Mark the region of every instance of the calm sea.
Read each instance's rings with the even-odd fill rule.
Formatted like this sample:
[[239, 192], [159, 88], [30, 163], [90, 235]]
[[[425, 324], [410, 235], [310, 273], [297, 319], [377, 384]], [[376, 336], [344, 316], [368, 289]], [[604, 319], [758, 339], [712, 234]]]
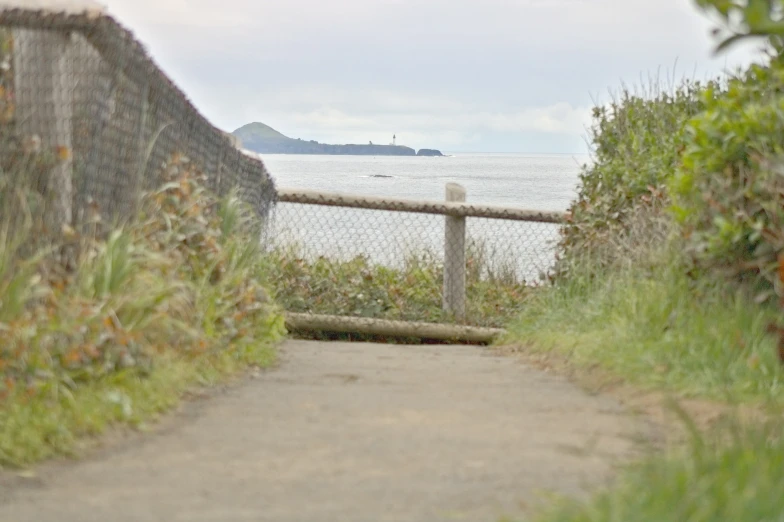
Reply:
[[436, 158], [425, 157], [264, 155], [263, 159], [276, 181], [278, 186], [417, 199], [443, 199], [444, 185], [449, 182], [461, 183], [467, 190], [467, 197], [470, 202], [494, 204], [542, 210], [565, 210], [574, 197], [581, 165], [589, 160], [588, 156], [578, 155], [459, 154]]
[[[456, 182], [467, 188], [467, 202], [491, 204], [538, 210], [565, 211], [575, 196], [581, 166], [590, 160], [586, 155], [455, 154], [438, 158], [423, 157], [268, 155], [262, 157], [279, 187], [415, 199], [440, 200], [444, 198], [445, 183]], [[376, 262], [389, 265], [399, 265], [410, 252], [425, 249], [438, 255], [444, 248], [444, 217], [401, 213], [279, 204], [275, 214], [274, 237], [284, 243], [297, 243], [307, 254], [349, 257], [363, 253]], [[468, 219], [468, 237], [482, 244], [491, 265], [513, 263], [519, 276], [531, 280], [552, 263], [553, 243], [557, 238], [557, 226], [482, 219]]]

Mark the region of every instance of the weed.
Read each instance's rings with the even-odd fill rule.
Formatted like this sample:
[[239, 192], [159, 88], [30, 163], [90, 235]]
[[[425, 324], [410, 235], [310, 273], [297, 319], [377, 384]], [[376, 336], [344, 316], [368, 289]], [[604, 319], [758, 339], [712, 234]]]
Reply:
[[[396, 268], [372, 263], [366, 256], [357, 256], [346, 260], [321, 257], [307, 257], [296, 245], [274, 249], [266, 255], [265, 270], [276, 301], [288, 311], [294, 312], [433, 322], [453, 322], [454, 318], [443, 311], [442, 304], [443, 282], [443, 264], [431, 253], [424, 251], [410, 253], [400, 267]], [[467, 273], [467, 321], [474, 325], [500, 327], [519, 313], [519, 307], [524, 297], [532, 291], [532, 287], [517, 278], [512, 268], [490, 265], [485, 251], [478, 244], [468, 248]]]

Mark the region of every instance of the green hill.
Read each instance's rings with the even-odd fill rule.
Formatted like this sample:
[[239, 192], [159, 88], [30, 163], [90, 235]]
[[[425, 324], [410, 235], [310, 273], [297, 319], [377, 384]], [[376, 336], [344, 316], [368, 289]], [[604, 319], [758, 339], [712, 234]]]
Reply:
[[[418, 153], [413, 149], [405, 146], [369, 144], [365, 145], [355, 144], [339, 145], [323, 144], [313, 140], [308, 141], [290, 138], [265, 124], [258, 122], [245, 125], [231, 133], [240, 140], [243, 148], [258, 153], [277, 154], [315, 154], [338, 155], [378, 155], [401, 156], [414, 156]], [[439, 151], [438, 154], [427, 154], [430, 155], [441, 155]]]
[[268, 143], [284, 143], [292, 141], [297, 141], [286, 136], [265, 124], [257, 122], [243, 126], [232, 133], [241, 140], [245, 148], [252, 149], [256, 145], [262, 145]]

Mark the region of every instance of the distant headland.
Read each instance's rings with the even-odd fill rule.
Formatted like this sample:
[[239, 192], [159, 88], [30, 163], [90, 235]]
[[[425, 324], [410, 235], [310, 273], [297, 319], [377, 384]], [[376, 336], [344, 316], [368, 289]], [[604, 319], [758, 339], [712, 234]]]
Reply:
[[324, 144], [312, 140], [308, 141], [290, 138], [262, 123], [256, 122], [245, 125], [232, 133], [241, 143], [243, 148], [260, 154], [313, 154], [336, 155], [373, 155], [396, 156], [444, 156], [440, 151], [433, 149], [422, 149], [418, 151], [409, 147], [397, 145], [379, 145], [371, 143], [366, 145], [354, 144], [338, 145]]

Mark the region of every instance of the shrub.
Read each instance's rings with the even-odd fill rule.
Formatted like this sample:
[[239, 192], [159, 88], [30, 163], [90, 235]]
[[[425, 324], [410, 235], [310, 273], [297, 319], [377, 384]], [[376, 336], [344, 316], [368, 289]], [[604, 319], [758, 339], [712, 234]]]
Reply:
[[657, 87], [651, 88], [649, 92], [635, 93], [626, 89], [608, 105], [596, 107], [593, 113], [594, 121], [590, 136], [594, 149], [593, 163], [583, 168], [578, 196], [571, 206], [569, 222], [562, 231], [556, 274], [563, 277], [569, 273], [572, 262], [587, 256], [595, 265], [605, 266], [613, 262], [613, 249], [607, 249], [607, 244], [619, 235], [623, 235], [641, 207], [661, 208], [667, 198], [666, 184], [677, 164], [682, 128], [689, 119], [703, 109], [704, 103], [703, 91], [720, 89], [718, 82], [712, 81], [707, 84], [686, 80], [670, 92]]
[[778, 281], [779, 258], [784, 250], [784, 99], [784, 67], [774, 62], [770, 66], [754, 65], [743, 75], [730, 81], [725, 93], [708, 88], [703, 95], [704, 111], [690, 120], [685, 129], [684, 149], [678, 170], [670, 184], [674, 200], [673, 210], [689, 242], [689, 249], [698, 264], [710, 270], [763, 285], [768, 293]]

